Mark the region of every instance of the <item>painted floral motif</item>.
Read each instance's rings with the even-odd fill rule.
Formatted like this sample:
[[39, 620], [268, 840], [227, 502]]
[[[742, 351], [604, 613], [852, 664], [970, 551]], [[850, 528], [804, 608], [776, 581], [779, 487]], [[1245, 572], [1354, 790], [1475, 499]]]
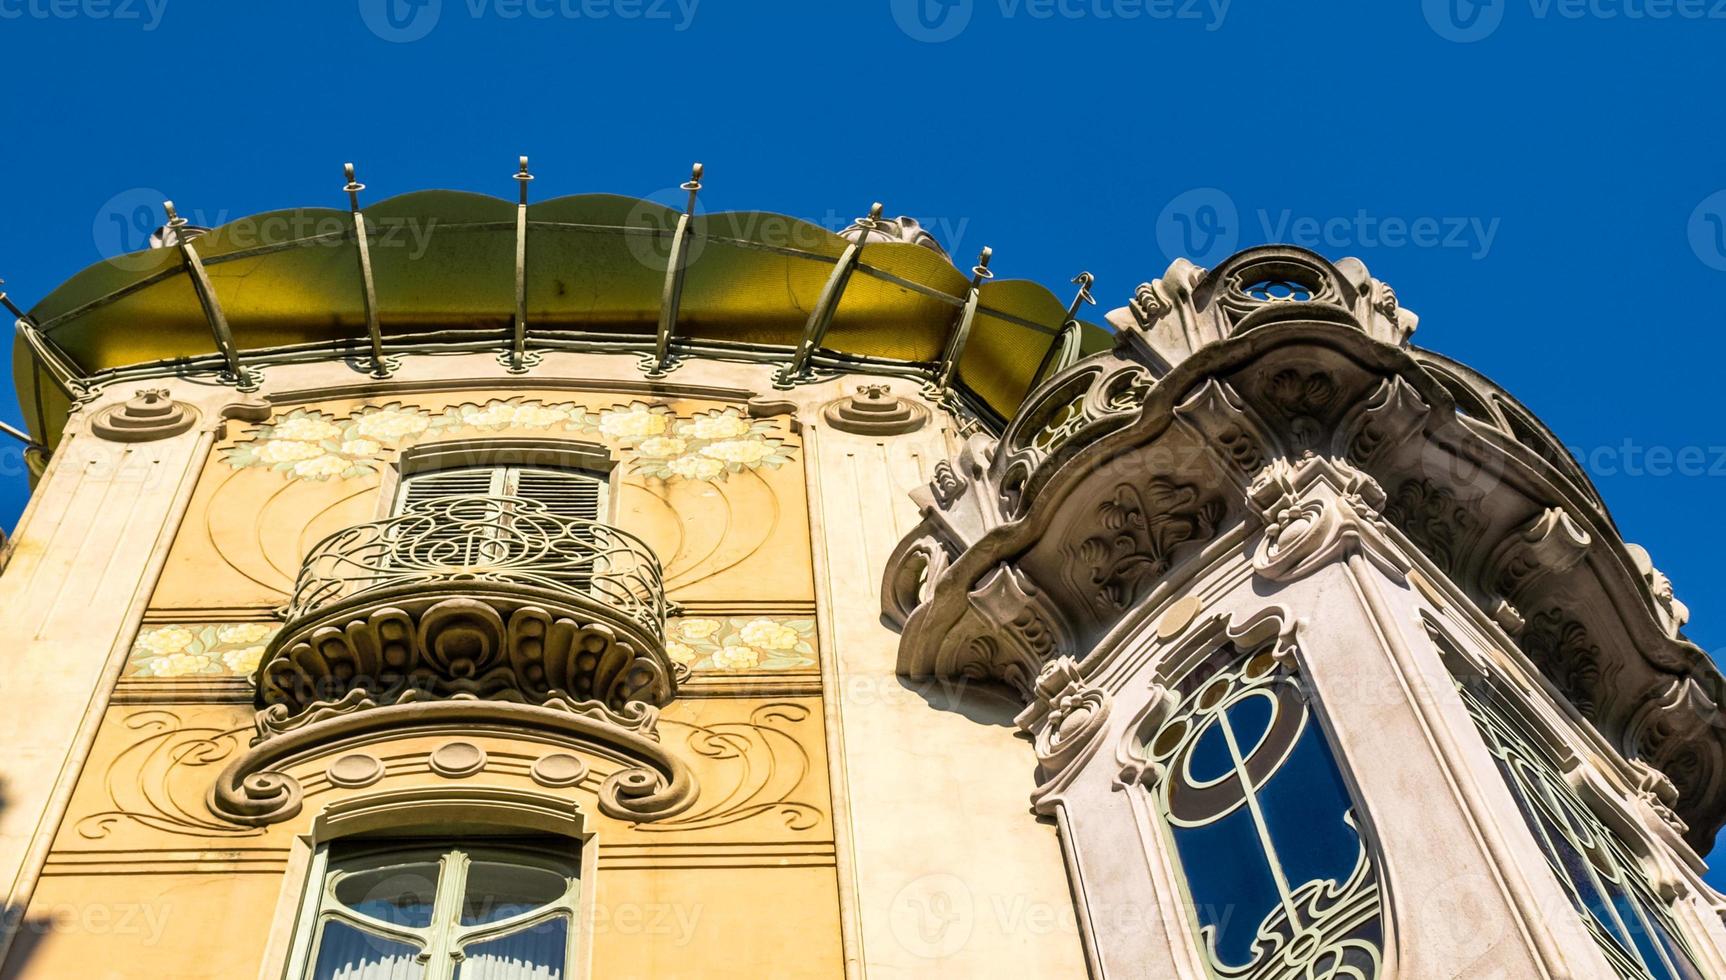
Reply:
[[738, 409], [730, 407], [699, 413], [689, 419], [674, 421], [666, 434], [656, 433], [634, 445], [637, 467], [645, 474], [663, 479], [713, 480], [748, 469], [780, 466], [791, 461], [790, 451], [783, 440], [774, 437], [776, 429], [772, 422], [747, 418]]
[[593, 412], [573, 402], [552, 403], [514, 397], [453, 406], [438, 413], [399, 403], [364, 407], [344, 419], [316, 409], [295, 409], [255, 428], [251, 438], [224, 451], [224, 461], [236, 468], [269, 468], [295, 479], [344, 479], [381, 471], [389, 455], [420, 438], [459, 431], [521, 429], [595, 434], [621, 447], [637, 471], [662, 480], [716, 481], [742, 471], [783, 465], [791, 460], [791, 451], [770, 422], [748, 418], [736, 408], [709, 410], [684, 419], [667, 406], [636, 401]]
[[667, 626], [667, 652], [673, 661], [696, 671], [797, 670], [816, 666], [814, 620], [755, 617], [735, 617], [723, 619], [692, 618], [671, 619]]
[[281, 627], [273, 623], [240, 623], [236, 624], [177, 624], [144, 628], [133, 643], [125, 673], [128, 677], [173, 678], [191, 676], [249, 676], [255, 672], [268, 642]]

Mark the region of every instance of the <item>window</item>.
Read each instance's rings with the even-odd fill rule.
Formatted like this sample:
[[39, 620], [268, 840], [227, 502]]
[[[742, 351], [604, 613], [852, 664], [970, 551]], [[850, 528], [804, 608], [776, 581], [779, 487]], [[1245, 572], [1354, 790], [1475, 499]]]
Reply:
[[1478, 676], [1459, 684], [1460, 694], [1537, 843], [1597, 945], [1621, 976], [1638, 980], [1701, 980], [1701, 974], [1681, 938], [1681, 933], [1622, 838], [1607, 826], [1569, 783], [1555, 757], [1523, 723], [1523, 715], [1496, 685]]
[[402, 481], [396, 497], [395, 511], [399, 514], [443, 497], [516, 497], [536, 502], [556, 516], [588, 521], [600, 521], [604, 512], [606, 485], [602, 477], [578, 470], [530, 466], [474, 466], [437, 470], [408, 476]]
[[298, 948], [303, 951], [291, 976], [310, 980], [561, 980], [569, 974], [578, 931], [579, 875], [575, 843], [563, 838], [523, 838], [416, 844], [339, 841], [318, 853]]
[[1261, 980], [1273, 977], [1346, 977], [1369, 980], [1380, 975], [1383, 939], [1377, 874], [1352, 799], [1299, 676], [1280, 668], [1269, 650], [1243, 656], [1230, 647], [1186, 675], [1176, 686], [1177, 706], [1143, 738], [1141, 750], [1157, 774], [1149, 790], [1170, 841], [1204, 959], [1218, 980]]
[[391, 545], [398, 566], [484, 575], [511, 568], [518, 579], [583, 592], [593, 589], [596, 566], [608, 566], [597, 554], [610, 549], [612, 536], [596, 524], [605, 512], [607, 485], [603, 477], [579, 470], [541, 466], [501, 465], [438, 469], [405, 477], [397, 491]]

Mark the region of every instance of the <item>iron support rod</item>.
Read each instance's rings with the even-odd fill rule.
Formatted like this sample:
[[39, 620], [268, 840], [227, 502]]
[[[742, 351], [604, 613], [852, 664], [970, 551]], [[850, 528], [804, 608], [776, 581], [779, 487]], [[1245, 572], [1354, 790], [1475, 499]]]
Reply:
[[241, 362], [226, 318], [203, 263], [189, 236], [182, 231], [188, 224], [187, 220], [178, 216], [172, 201], [165, 201], [163, 206], [168, 220], [167, 236], [175, 242], [181, 254], [188, 277], [205, 315], [215, 343], [227, 366], [227, 373], [224, 379], [243, 391], [255, 390], [258, 384], [247, 374]]
[[528, 168], [528, 156], [519, 157], [519, 169], [515, 176], [519, 186], [519, 199], [516, 222], [515, 263], [515, 282], [514, 286], [515, 308], [514, 331], [508, 365], [510, 373], [522, 373], [527, 370], [526, 345], [527, 320], [526, 315], [526, 253], [528, 197], [528, 184], [534, 179]]
[[872, 204], [868, 217], [857, 221], [861, 231], [857, 240], [848, 245], [835, 265], [806, 323], [804, 334], [791, 361], [781, 372], [778, 382], [781, 386], [790, 386], [805, 375], [810, 357], [820, 345], [831, 323], [849, 280], [856, 269], [869, 233], [879, 223], [884, 207], [878, 202]]
[[343, 189], [348, 194], [362, 281], [364, 307], [372, 361], [372, 376], [379, 379], [389, 377], [391, 372], [386, 361], [377, 309], [375, 286], [369, 252], [369, 241], [365, 218], [360, 208], [358, 193], [366, 187], [356, 180], [354, 163], [345, 163], [344, 168], [346, 183]]
[[944, 352], [935, 383], [936, 389], [944, 389], [949, 386], [972, 330], [980, 302], [980, 288], [983, 282], [993, 276], [988, 267], [992, 257], [992, 250], [985, 246], [979, 255], [968, 290], [966, 300], [956, 324], [951, 341]]
[[688, 262], [688, 245], [698, 194], [702, 186], [703, 165], [698, 162], [693, 165], [690, 179], [679, 186], [688, 193], [686, 208], [679, 218], [673, 234], [662, 293], [662, 301], [657, 333], [653, 367], [649, 374], [657, 377], [665, 373], [670, 353], [670, 345], [675, 329]]

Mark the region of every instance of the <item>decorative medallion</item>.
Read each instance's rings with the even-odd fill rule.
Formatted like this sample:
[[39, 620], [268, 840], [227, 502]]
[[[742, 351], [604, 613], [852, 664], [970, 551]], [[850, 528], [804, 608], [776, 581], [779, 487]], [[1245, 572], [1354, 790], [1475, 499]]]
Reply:
[[823, 409], [823, 417], [828, 425], [841, 431], [863, 435], [894, 435], [912, 432], [921, 428], [929, 419], [929, 410], [921, 404], [893, 395], [887, 385], [881, 384], [860, 385], [855, 394], [829, 402]]
[[191, 429], [198, 419], [198, 411], [187, 403], [171, 400], [168, 389], [144, 389], [136, 392], [135, 397], [127, 402], [101, 410], [91, 420], [91, 431], [97, 436], [112, 441], [129, 443], [152, 441], [177, 435]]

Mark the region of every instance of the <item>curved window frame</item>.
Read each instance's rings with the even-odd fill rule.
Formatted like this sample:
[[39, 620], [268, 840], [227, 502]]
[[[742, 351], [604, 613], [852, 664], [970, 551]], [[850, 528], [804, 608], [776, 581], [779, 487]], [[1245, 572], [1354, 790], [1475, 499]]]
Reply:
[[[317, 976], [328, 924], [337, 923], [382, 940], [418, 948], [417, 962], [424, 966], [416, 975], [427, 980], [444, 980], [461, 975], [466, 952], [491, 941], [517, 935], [562, 918], [565, 949], [554, 976], [568, 977], [578, 955], [581, 891], [580, 856], [555, 854], [555, 838], [476, 838], [433, 840], [357, 838], [319, 847], [312, 864], [305, 916], [304, 954], [291, 975], [307, 979]], [[425, 926], [385, 921], [354, 907], [339, 896], [342, 882], [355, 875], [415, 863], [433, 865], [437, 870], [432, 904]], [[564, 879], [563, 892], [545, 903], [496, 920], [468, 923], [464, 913], [469, 896], [470, 873], [476, 862], [553, 872]]]
[[331, 845], [360, 842], [422, 848], [448, 841], [518, 840], [525, 838], [549, 841], [555, 853], [568, 856], [577, 864], [579, 885], [572, 928], [575, 953], [566, 964], [562, 980], [586, 980], [591, 975], [599, 847], [591, 817], [580, 804], [554, 792], [480, 785], [402, 787], [372, 792], [328, 803], [304, 833], [294, 835], [259, 976], [300, 980], [311, 962], [308, 956]]
[[[1297, 669], [1290, 638], [1244, 647], [1215, 636], [1196, 656], [1170, 658], [1175, 665], [1164, 677], [1160, 703], [1132, 731], [1130, 755], [1147, 763], [1138, 785], [1157, 825], [1177, 887], [1194, 954], [1216, 980], [1260, 980], [1307, 967], [1324, 976], [1327, 968], [1367, 980], [1388, 976], [1388, 929], [1379, 882], [1379, 850], [1360, 815], [1360, 805], [1309, 684]], [[1222, 962], [1216, 953], [1220, 923], [1206, 921], [1181, 851], [1181, 828], [1205, 825], [1177, 819], [1171, 810], [1171, 786], [1178, 766], [1187, 786], [1216, 786], [1232, 779], [1242, 789], [1241, 796], [1217, 822], [1248, 813], [1278, 898], [1259, 926], [1251, 960], [1237, 966]], [[1315, 745], [1329, 765], [1338, 793], [1348, 807], [1340, 818], [1358, 838], [1359, 852], [1347, 873], [1290, 883], [1259, 796], [1285, 771], [1294, 772], [1288, 761], [1299, 749], [1311, 760]], [[1268, 694], [1273, 704], [1297, 706], [1300, 713], [1280, 757], [1261, 769], [1257, 757], [1276, 738], [1277, 713], [1274, 709], [1259, 741], [1244, 753], [1228, 719], [1232, 708]], [[1191, 780], [1193, 758], [1213, 723], [1223, 734], [1230, 774], [1214, 779]], [[1266, 930], [1280, 923], [1287, 938], [1260, 949]]]
[[1428, 619], [1426, 627], [1450, 673], [1459, 698], [1536, 846], [1583, 927], [1615, 972], [1628, 980], [1702, 980], [1701, 958], [1670, 903], [1661, 899], [1642, 855], [1654, 847], [1644, 833], [1639, 840], [1630, 840], [1620, 828], [1638, 828], [1640, 818], [1628, 812], [1604, 813], [1601, 807], [1617, 805], [1606, 793], [1581, 791], [1585, 764], [1534, 705], [1522, 702], [1526, 697], [1462, 651], [1461, 647]]
[[1671, 910], [1659, 899], [1643, 865], [1621, 834], [1610, 825], [1566, 777], [1565, 768], [1521, 714], [1500, 683], [1481, 675], [1473, 684], [1459, 678], [1457, 690], [1527, 827], [1584, 926], [1616, 972], [1633, 980], [1702, 980], [1694, 949]]

